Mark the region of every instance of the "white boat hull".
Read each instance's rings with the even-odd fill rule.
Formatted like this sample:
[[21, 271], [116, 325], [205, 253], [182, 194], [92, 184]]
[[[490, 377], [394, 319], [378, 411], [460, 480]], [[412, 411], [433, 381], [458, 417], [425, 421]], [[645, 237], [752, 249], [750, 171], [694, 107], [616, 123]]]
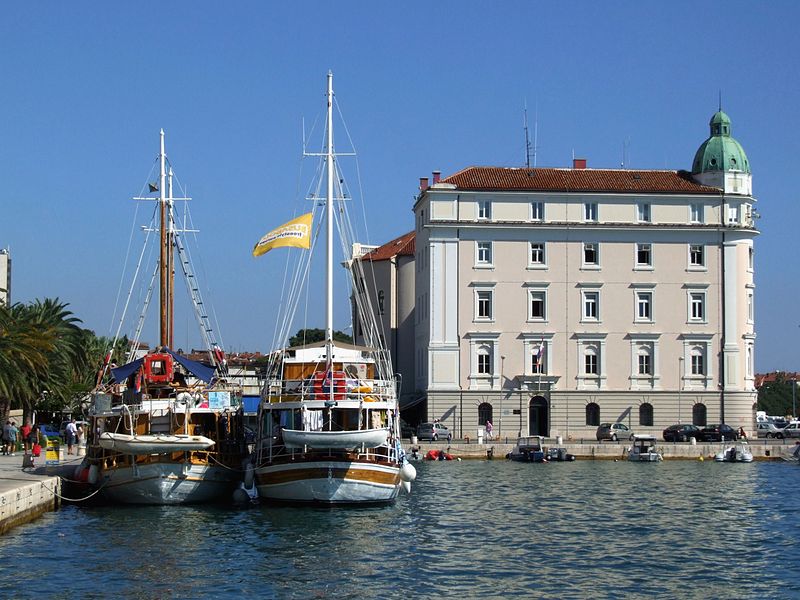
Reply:
[[116, 467], [101, 471], [98, 484], [105, 499], [112, 502], [125, 504], [166, 505], [202, 503], [228, 500], [240, 479], [240, 474], [230, 469], [215, 465], [200, 465], [184, 463], [161, 462], [142, 465]]
[[260, 498], [270, 501], [290, 503], [349, 504], [372, 503], [386, 503], [395, 501], [401, 486], [399, 465], [393, 466], [369, 462], [360, 462], [341, 460], [320, 460], [272, 464], [256, 468], [255, 475], [256, 485]]
[[124, 454], [143, 455], [206, 450], [214, 445], [214, 441], [204, 436], [174, 435], [142, 435], [134, 436], [126, 434], [105, 432], [100, 435], [99, 444], [102, 448], [119, 452]]
[[664, 460], [661, 454], [654, 452], [649, 453], [633, 454], [628, 455], [628, 460], [634, 462], [658, 462]]
[[735, 462], [748, 463], [753, 461], [753, 457], [751, 453], [744, 453], [737, 452], [735, 458], [731, 459], [727, 452], [720, 452], [715, 455], [715, 462]]
[[388, 428], [354, 431], [304, 431], [283, 429], [282, 434], [284, 443], [287, 448], [302, 448], [306, 447], [322, 449], [326, 448], [345, 449], [353, 449], [358, 447], [373, 448], [386, 444], [390, 432]]

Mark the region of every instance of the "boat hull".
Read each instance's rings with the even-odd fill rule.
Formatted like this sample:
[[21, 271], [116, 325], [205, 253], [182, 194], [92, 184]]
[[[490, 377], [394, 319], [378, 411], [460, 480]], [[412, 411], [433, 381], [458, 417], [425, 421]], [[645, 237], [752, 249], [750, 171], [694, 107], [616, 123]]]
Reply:
[[170, 505], [215, 502], [228, 500], [241, 479], [240, 473], [221, 466], [166, 462], [129, 466], [122, 466], [102, 471], [98, 486], [104, 499], [113, 503], [147, 505]]
[[659, 462], [663, 460], [663, 457], [658, 453], [652, 452], [650, 453], [633, 454], [629, 455], [628, 460], [632, 462]]
[[400, 487], [399, 466], [369, 462], [363, 462], [340, 460], [318, 460], [268, 464], [255, 469], [255, 479], [259, 497], [268, 501], [287, 503], [342, 504], [357, 504], [388, 503], [396, 500]]

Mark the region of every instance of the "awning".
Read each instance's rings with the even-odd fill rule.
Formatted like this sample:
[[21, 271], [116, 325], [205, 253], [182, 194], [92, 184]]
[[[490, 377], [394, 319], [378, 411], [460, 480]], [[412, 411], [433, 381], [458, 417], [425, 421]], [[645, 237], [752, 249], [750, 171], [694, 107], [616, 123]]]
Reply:
[[183, 356], [179, 355], [167, 348], [165, 348], [166, 352], [168, 353], [185, 368], [199, 379], [209, 384], [214, 377], [217, 368], [202, 363], [190, 360]]
[[124, 382], [128, 377], [139, 370], [143, 363], [143, 358], [141, 358], [116, 368], [112, 368], [111, 371], [112, 376], [115, 382], [120, 383]]

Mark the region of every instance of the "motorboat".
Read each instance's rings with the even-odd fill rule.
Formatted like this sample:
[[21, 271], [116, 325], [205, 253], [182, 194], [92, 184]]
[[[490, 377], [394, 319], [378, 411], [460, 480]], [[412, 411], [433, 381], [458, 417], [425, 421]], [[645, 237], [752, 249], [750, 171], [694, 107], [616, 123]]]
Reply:
[[546, 462], [546, 453], [543, 444], [543, 436], [527, 436], [518, 438], [514, 447], [511, 452], [507, 454], [508, 459], [519, 462], [533, 462], [537, 463]]
[[741, 440], [733, 444], [724, 444], [721, 450], [715, 456], [715, 461], [720, 462], [727, 462], [748, 463], [753, 461], [753, 456], [746, 441]]
[[658, 462], [663, 460], [662, 454], [657, 451], [656, 446], [657, 439], [651, 435], [638, 434], [633, 436], [633, 444], [629, 450], [628, 455], [628, 460], [634, 462]]

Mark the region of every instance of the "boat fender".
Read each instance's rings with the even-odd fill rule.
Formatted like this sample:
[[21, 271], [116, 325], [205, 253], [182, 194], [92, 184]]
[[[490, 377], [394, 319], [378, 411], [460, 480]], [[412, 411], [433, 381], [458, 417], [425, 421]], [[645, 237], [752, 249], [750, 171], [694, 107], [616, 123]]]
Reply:
[[73, 478], [76, 482], [81, 480], [82, 473], [85, 468], [85, 464], [80, 464], [75, 467], [75, 468], [73, 472]]
[[244, 482], [245, 488], [252, 489], [254, 481], [254, 468], [251, 462], [245, 467]]
[[239, 505], [245, 505], [249, 504], [250, 500], [249, 494], [243, 489], [240, 487], [233, 491], [233, 497], [232, 497], [234, 504]]
[[97, 483], [98, 480], [99, 470], [98, 466], [95, 463], [89, 466], [87, 478], [88, 483], [93, 485]]
[[177, 396], [177, 401], [182, 404], [187, 404], [194, 403], [194, 398], [191, 393], [187, 392], [180, 392]]
[[399, 474], [402, 481], [407, 482], [411, 482], [415, 480], [417, 474], [414, 466], [409, 463], [405, 463], [401, 469]]
[[404, 480], [400, 482], [403, 489], [407, 494], [411, 494], [411, 482], [409, 481]]

